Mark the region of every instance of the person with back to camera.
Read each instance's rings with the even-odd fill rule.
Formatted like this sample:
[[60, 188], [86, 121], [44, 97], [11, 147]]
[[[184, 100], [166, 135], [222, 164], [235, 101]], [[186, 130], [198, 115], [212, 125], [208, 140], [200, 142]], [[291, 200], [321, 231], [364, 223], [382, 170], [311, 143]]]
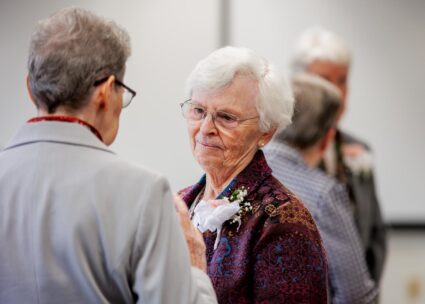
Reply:
[[[217, 303], [213, 288], [206, 272], [205, 245], [200, 234], [196, 233], [192, 226], [183, 202], [175, 201], [180, 218], [176, 214], [169, 185], [164, 178], [118, 157], [108, 147], [116, 138], [121, 108], [127, 107], [136, 93], [124, 84], [125, 65], [131, 51], [128, 33], [115, 23], [78, 8], [67, 8], [39, 22], [31, 38], [27, 83], [30, 96], [37, 108], [38, 115], [22, 126], [0, 155], [0, 303]], [[179, 218], [185, 233], [179, 227]]]
[[303, 200], [316, 222], [323, 240], [328, 259], [330, 299], [331, 303], [347, 303], [354, 304], [375, 303], [377, 295], [377, 288], [368, 271], [358, 232], [355, 226], [348, 195], [344, 186], [335, 179], [327, 175], [317, 167], [334, 135], [336, 118], [341, 101], [341, 95], [337, 87], [317, 76], [306, 74], [294, 76], [292, 82], [296, 103], [296, 108], [292, 124], [285, 129], [278, 131], [271, 142], [265, 149], [266, 158], [276, 177]]
[[[335, 177], [346, 186], [349, 194], [356, 226], [358, 230], [368, 269], [373, 280], [378, 284], [381, 279], [385, 261], [387, 247], [386, 242], [386, 231], [376, 193], [372, 163], [371, 150], [365, 143], [337, 127], [334, 141], [329, 147], [325, 154], [323, 168], [329, 174]], [[351, 63], [351, 53], [345, 42], [335, 34], [318, 26], [307, 30], [301, 34], [296, 46], [292, 62], [294, 73], [305, 72], [317, 75], [329, 81], [340, 89], [342, 96], [342, 103], [337, 118], [338, 124], [345, 112], [348, 89], [348, 76]]]
[[311, 215], [301, 202], [287, 188], [274, 178], [261, 150], [268, 143], [279, 126], [285, 127], [290, 123], [293, 111], [293, 97], [289, 86], [285, 86], [273, 66], [250, 50], [244, 48], [226, 47], [217, 50], [199, 62], [190, 75], [187, 83], [189, 99], [181, 104], [182, 113], [186, 121], [193, 155], [205, 172], [199, 182], [180, 191], [180, 195], [190, 208], [193, 222], [204, 235], [207, 251], [208, 274], [211, 278], [220, 303], [327, 303], [327, 263], [319, 232]]

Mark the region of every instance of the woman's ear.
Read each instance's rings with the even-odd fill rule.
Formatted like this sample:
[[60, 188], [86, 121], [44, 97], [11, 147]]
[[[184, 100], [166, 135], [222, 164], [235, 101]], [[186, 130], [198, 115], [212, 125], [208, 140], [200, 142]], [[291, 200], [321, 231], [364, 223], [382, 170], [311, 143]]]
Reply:
[[95, 103], [97, 109], [108, 110], [110, 107], [111, 101], [112, 103], [111, 97], [115, 92], [115, 76], [111, 75], [104, 83], [100, 84], [97, 88], [98, 88], [95, 94], [95, 96], [93, 96], [94, 100], [93, 102]]
[[266, 145], [273, 137], [277, 129], [278, 128], [273, 128], [268, 131], [262, 134], [262, 135], [259, 141], [259, 147], [262, 147]]

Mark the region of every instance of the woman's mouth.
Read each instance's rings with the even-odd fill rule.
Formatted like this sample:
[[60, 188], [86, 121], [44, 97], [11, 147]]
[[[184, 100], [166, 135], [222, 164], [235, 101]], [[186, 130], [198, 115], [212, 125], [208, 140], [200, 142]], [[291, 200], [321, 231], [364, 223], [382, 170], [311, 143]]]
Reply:
[[215, 144], [202, 141], [197, 140], [196, 143], [204, 147], [211, 148], [221, 149], [221, 147], [219, 145]]

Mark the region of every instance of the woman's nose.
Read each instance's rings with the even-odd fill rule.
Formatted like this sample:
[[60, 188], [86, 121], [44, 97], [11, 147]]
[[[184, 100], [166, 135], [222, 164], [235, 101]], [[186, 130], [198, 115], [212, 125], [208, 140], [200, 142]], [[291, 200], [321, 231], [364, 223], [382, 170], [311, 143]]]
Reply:
[[202, 133], [206, 134], [210, 134], [216, 132], [217, 132], [217, 128], [216, 128], [214, 120], [213, 115], [212, 113], [206, 112], [205, 116], [204, 117], [201, 121], [201, 125], [200, 129]]

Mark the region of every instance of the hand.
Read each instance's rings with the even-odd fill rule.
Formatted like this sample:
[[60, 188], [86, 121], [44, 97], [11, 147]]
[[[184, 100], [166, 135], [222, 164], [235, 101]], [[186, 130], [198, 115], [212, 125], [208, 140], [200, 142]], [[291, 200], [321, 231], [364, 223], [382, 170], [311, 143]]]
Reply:
[[206, 256], [206, 249], [204, 241], [202, 235], [199, 230], [195, 228], [190, 219], [188, 209], [186, 205], [183, 201], [179, 196], [175, 195], [174, 198], [174, 204], [179, 218], [180, 224], [183, 230], [190, 253], [191, 261], [192, 266], [196, 267], [206, 272], [207, 267]]

